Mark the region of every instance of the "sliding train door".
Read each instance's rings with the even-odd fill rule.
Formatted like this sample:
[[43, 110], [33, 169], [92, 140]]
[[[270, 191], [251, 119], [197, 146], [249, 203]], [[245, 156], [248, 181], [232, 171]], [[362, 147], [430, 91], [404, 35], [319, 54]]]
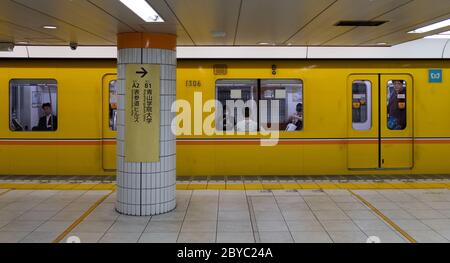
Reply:
[[116, 154], [117, 114], [117, 87], [116, 82], [117, 76], [114, 74], [109, 74], [104, 76], [103, 80], [102, 89], [102, 95], [103, 101], [102, 106], [103, 110], [102, 121], [102, 164], [104, 170], [116, 170]]
[[348, 76], [348, 98], [350, 98], [348, 105], [348, 118], [349, 122], [347, 136], [347, 155], [348, 169], [355, 170], [386, 169], [411, 169], [413, 165], [413, 145], [414, 141], [413, 124], [413, 80], [411, 76], [406, 74], [363, 74]]
[[348, 127], [347, 139], [347, 157], [349, 169], [375, 169], [379, 168], [379, 121], [378, 123], [379, 115], [378, 109], [379, 100], [378, 91], [379, 83], [378, 74], [372, 75], [351, 75], [348, 79], [348, 98], [350, 98], [350, 102], [348, 106], [348, 115], [347, 119], [350, 120]]
[[380, 125], [381, 130], [380, 135], [380, 158], [381, 168], [388, 169], [413, 169], [413, 149], [414, 145], [413, 121], [413, 80], [410, 75], [398, 74], [393, 75], [380, 75], [380, 110], [381, 114]]

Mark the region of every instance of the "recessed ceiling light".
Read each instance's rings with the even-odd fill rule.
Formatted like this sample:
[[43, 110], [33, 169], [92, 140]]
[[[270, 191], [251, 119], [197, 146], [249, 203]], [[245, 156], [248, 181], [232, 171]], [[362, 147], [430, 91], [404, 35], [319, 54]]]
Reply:
[[384, 45], [388, 45], [388, 43], [384, 42], [380, 42], [378, 43], [375, 44], [381, 46]]
[[210, 33], [212, 34], [211, 35], [215, 38], [219, 38], [224, 37], [226, 36], [226, 32], [220, 31], [214, 31]]
[[436, 30], [442, 28], [450, 26], [450, 19], [449, 19], [439, 22], [423, 27], [417, 29], [409, 32], [407, 32], [413, 34], [424, 33]]
[[43, 28], [46, 29], [57, 29], [57, 27], [53, 25], [44, 25]]
[[256, 44], [261, 45], [270, 45], [270, 43], [266, 42], [259, 42]]
[[15, 43], [18, 45], [26, 45], [30, 43], [26, 41], [25, 41], [19, 41]]
[[142, 18], [145, 22], [164, 22], [163, 18], [154, 10], [146, 0], [120, 0], [120, 1], [137, 15]]

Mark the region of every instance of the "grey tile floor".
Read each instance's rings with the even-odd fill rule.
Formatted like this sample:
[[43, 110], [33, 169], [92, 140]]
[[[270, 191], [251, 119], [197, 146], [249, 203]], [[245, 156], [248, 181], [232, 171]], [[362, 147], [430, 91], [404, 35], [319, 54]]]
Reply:
[[[346, 190], [273, 190], [237, 191], [203, 190], [177, 191], [177, 209], [171, 213], [152, 217], [134, 217], [119, 215], [114, 209], [115, 194], [110, 196], [65, 237], [78, 236], [84, 243], [103, 242], [189, 243], [200, 242], [240, 243], [279, 242], [315, 243], [336, 242], [366, 242], [369, 236], [378, 236], [382, 242], [388, 243], [409, 242], [406, 238]], [[13, 190], [0, 196], [0, 242], [6, 243], [25, 242], [51, 242], [62, 233], [97, 201], [110, 191]], [[418, 242], [450, 242], [450, 190], [355, 190], [354, 192], [364, 198]]]

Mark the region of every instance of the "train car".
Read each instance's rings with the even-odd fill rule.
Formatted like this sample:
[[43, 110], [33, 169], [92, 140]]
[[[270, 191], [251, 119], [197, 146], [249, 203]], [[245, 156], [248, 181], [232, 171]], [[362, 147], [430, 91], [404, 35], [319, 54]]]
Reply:
[[[303, 106], [303, 121], [301, 130], [287, 131], [281, 124], [278, 145], [265, 147], [260, 145], [261, 136], [217, 135], [213, 136], [195, 135], [177, 137], [177, 162], [179, 175], [320, 175], [369, 174], [433, 174], [448, 173], [450, 169], [448, 158], [450, 151], [450, 124], [449, 120], [450, 106], [447, 102], [450, 98], [449, 81], [444, 78], [441, 83], [435, 83], [430, 74], [436, 71], [430, 69], [440, 68], [444, 76], [449, 73], [447, 61], [405, 60], [367, 60], [260, 61], [184, 61], [179, 64], [177, 79], [178, 83], [177, 96], [195, 104], [194, 92], [201, 92], [203, 101], [215, 99], [231, 98], [234, 89], [242, 89], [242, 99], [272, 100], [279, 99], [284, 108], [280, 110], [280, 122], [286, 121], [300, 102]], [[395, 85], [400, 85], [401, 91], [397, 94]], [[395, 110], [402, 113], [394, 119]], [[207, 118], [208, 113], [203, 113], [203, 118]]]
[[[268, 176], [368, 174], [441, 174], [450, 172], [450, 129], [449, 80], [441, 77], [449, 74], [449, 63], [444, 60], [180, 60], [177, 71], [177, 106], [180, 119], [174, 121], [177, 126], [177, 176], [234, 176], [249, 175]], [[0, 121], [0, 174], [114, 175], [115, 163], [115, 60], [78, 60], [66, 61], [44, 60], [5, 60], [0, 69], [1, 96]], [[251, 113], [255, 131], [239, 132], [239, 116]], [[52, 106], [50, 116], [57, 116], [57, 130], [48, 118], [44, 122], [49, 130], [44, 130], [39, 123], [44, 110], [43, 104]], [[245, 113], [227, 105], [229, 101], [255, 102], [246, 105]], [[279, 125], [271, 123], [278, 117]]]
[[[116, 133], [110, 127], [109, 101], [110, 85], [116, 78], [116, 60], [74, 60], [70, 61], [56, 60], [2, 60], [0, 67], [0, 80], [1, 86], [0, 107], [0, 174], [15, 175], [113, 175], [115, 167], [115, 139]], [[40, 127], [41, 118], [44, 114], [43, 104], [50, 104], [52, 109], [52, 117], [57, 121], [53, 127]], [[111, 94], [115, 89], [111, 88]]]

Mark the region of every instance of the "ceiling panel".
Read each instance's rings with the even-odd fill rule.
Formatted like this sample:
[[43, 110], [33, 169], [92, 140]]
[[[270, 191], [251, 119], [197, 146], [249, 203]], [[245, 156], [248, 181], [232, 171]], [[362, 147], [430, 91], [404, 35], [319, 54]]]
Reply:
[[[420, 39], [422, 39], [424, 35], [420, 34], [406, 34], [407, 30], [401, 30], [399, 31], [403, 33], [395, 32], [391, 33], [371, 40], [360, 44], [357, 46], [362, 45], [370, 45], [374, 43], [388, 43], [391, 45], [397, 45], [403, 43]], [[440, 30], [443, 32], [450, 31], [450, 27], [448, 27]], [[446, 18], [450, 18], [450, 17], [446, 17]]]
[[178, 30], [177, 37], [177, 45], [180, 46], [193, 46], [194, 44], [191, 39], [189, 35], [183, 30]]
[[359, 27], [324, 44], [333, 45], [360, 45], [364, 44], [371, 45], [375, 44], [381, 40], [383, 36], [394, 35], [394, 38], [383, 38], [389, 44], [398, 44], [406, 41], [423, 37], [424, 36], [407, 34], [407, 32], [414, 29], [420, 25], [429, 24], [437, 18], [450, 18], [450, 0], [415, 0], [408, 4], [394, 10], [376, 19], [389, 21], [388, 23], [374, 28], [367, 28]]
[[[380, 42], [397, 44], [425, 36], [408, 34], [406, 32], [421, 26], [450, 17], [450, 0], [276, 0], [147, 0], [164, 19], [166, 23], [146, 23], [118, 0], [0, 0], [0, 41], [27, 41], [31, 44], [48, 45], [66, 45], [71, 41], [76, 41], [81, 45], [115, 45], [118, 32], [155, 32], [177, 34], [179, 46], [238, 45], [256, 45], [259, 41], [277, 45], [358, 46], [373, 45]], [[338, 27], [334, 26], [339, 20], [388, 20], [389, 22], [378, 27]], [[57, 25], [58, 30], [45, 30], [42, 25]]]
[[287, 40], [301, 28], [336, 1], [332, 0], [299, 1], [283, 0], [274, 1], [272, 0], [245, 0], [243, 3], [239, 24], [236, 44], [241, 45], [255, 45], [259, 42], [264, 42], [272, 44], [280, 44]]
[[31, 44], [42, 44], [43, 39], [49, 39], [52, 43], [59, 42], [59, 44], [65, 43], [65, 41], [61, 39], [53, 37], [53, 36], [36, 31], [22, 27], [19, 25], [13, 24], [9, 22], [0, 20], [0, 41], [5, 42], [17, 42], [26, 41]]
[[[141, 18], [136, 15], [118, 0], [84, 0], [94, 6], [113, 17], [117, 20], [130, 26], [132, 29], [121, 28], [118, 32], [127, 32], [134, 31], [138, 32], [143, 30], [142, 26], [146, 26], [154, 24], [161, 28], [170, 26], [176, 26], [177, 22], [176, 18], [170, 10], [164, 0], [154, 0], [148, 1], [155, 10], [165, 21], [165, 23], [145, 23]], [[157, 29], [160, 31], [164, 31], [168, 29], [166, 28], [164, 29]], [[169, 33], [174, 33], [177, 31], [166, 32]], [[172, 27], [173, 31], [175, 27]]]
[[[1, 1], [0, 16], [2, 20], [12, 23], [31, 30], [40, 32], [44, 34], [52, 36], [53, 38], [57, 38], [67, 43], [71, 41], [77, 41], [81, 40], [92, 45], [110, 44], [114, 44], [103, 38], [89, 33], [84, 30], [74, 27], [71, 25], [30, 8], [12, 0]], [[54, 25], [58, 27], [57, 30], [46, 30], [41, 27], [45, 25]]]
[[[146, 23], [125, 6], [118, 0], [86, 0], [92, 5], [113, 17], [117, 20], [128, 25], [131, 29], [121, 28], [117, 32], [144, 32], [165, 33], [176, 34], [178, 37], [178, 44], [187, 45], [193, 45], [193, 44], [188, 35], [179, 24], [177, 18], [168, 5], [164, 0], [152, 0], [148, 1], [155, 10], [165, 21], [164, 23]], [[116, 38], [116, 32], [113, 37]]]
[[66, 23], [82, 29], [90, 34], [95, 35], [113, 43], [117, 41], [114, 36], [119, 31], [134, 31], [130, 26], [116, 19], [102, 10], [93, 5], [86, 0], [57, 1], [51, 0], [13, 0], [16, 2], [48, 15]]
[[333, 25], [342, 20], [371, 20], [378, 16], [407, 3], [411, 2], [413, 0], [380, 0], [376, 1], [362, 0], [340, 0], [324, 12], [291, 39], [286, 42], [296, 45], [321, 45], [341, 34], [342, 34], [355, 27], [337, 27]]
[[[187, 0], [165, 0], [176, 14], [180, 22], [187, 32], [192, 38], [195, 44], [208, 45], [233, 45], [234, 37], [239, 14], [239, 11], [241, 0]], [[224, 32], [225, 36], [214, 37], [212, 32]]]
[[151, 25], [153, 24], [145, 25], [145, 24], [141, 26], [144, 30], [144, 32], [158, 32], [175, 34], [177, 37], [177, 45], [182, 45], [186, 46], [187, 45], [191, 46], [194, 45], [194, 44], [189, 35], [184, 31], [182, 27], [178, 26], [169, 26]]
[[390, 43], [394, 45], [406, 42], [407, 41], [411, 41], [422, 38], [425, 36], [437, 34], [443, 32], [450, 31], [450, 27], [442, 28], [437, 30], [422, 34], [409, 34], [405, 33], [418, 28], [424, 26], [437, 22], [444, 21], [442, 20], [450, 19], [450, 15], [446, 15], [436, 19], [430, 20], [424, 24], [416, 25], [412, 27], [409, 26], [401, 29], [398, 31], [390, 32], [369, 40], [361, 44], [381, 42], [385, 42]]

